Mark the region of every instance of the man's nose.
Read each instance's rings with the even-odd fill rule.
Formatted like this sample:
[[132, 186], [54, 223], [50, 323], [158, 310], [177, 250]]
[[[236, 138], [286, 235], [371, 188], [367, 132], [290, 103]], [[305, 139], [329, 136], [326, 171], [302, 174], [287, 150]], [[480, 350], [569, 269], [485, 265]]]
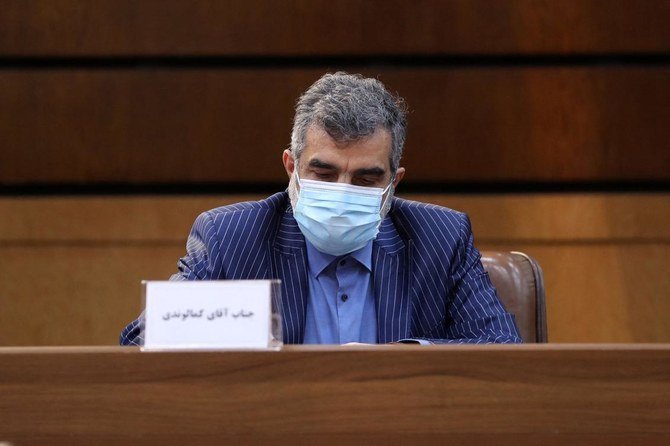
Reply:
[[352, 184], [353, 179], [353, 175], [345, 172], [340, 174], [339, 174], [337, 178], [337, 183], [339, 183]]

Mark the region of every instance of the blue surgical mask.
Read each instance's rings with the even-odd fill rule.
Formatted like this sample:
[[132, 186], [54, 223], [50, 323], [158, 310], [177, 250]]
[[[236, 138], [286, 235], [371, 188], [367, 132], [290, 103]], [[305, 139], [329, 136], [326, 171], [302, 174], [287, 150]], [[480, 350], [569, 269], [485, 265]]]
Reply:
[[382, 198], [389, 189], [392, 182], [385, 189], [357, 186], [341, 183], [335, 183], [300, 179], [296, 170], [296, 178], [300, 188], [294, 216], [305, 238], [320, 251], [329, 254], [338, 256], [352, 252], [363, 247], [377, 235], [381, 221]]

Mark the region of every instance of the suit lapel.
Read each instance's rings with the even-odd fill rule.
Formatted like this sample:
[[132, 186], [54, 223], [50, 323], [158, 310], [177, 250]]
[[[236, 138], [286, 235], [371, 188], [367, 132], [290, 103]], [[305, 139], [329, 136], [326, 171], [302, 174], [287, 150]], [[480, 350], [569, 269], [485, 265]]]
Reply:
[[396, 341], [410, 336], [410, 301], [409, 292], [410, 264], [411, 242], [405, 243], [397, 231], [391, 219], [387, 217], [382, 222], [379, 233], [373, 244], [373, 271], [374, 291], [377, 308], [378, 342], [385, 343]]
[[283, 342], [289, 344], [295, 344], [303, 342], [308, 289], [306, 255], [306, 247], [304, 238], [293, 216], [290, 206], [281, 217], [277, 233], [271, 247], [271, 253], [273, 261], [274, 277], [281, 279], [281, 293], [283, 328]]

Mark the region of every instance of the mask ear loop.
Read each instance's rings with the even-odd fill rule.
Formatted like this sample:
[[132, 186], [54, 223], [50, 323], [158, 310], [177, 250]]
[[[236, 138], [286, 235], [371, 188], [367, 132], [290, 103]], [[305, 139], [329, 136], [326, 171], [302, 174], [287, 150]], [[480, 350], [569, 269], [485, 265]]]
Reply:
[[390, 182], [382, 192], [382, 196], [385, 196], [380, 206], [380, 212], [386, 205], [386, 203], [390, 195], [386, 195], [389, 191], [392, 186], [394, 182], [396, 177], [395, 173], [394, 173]]
[[300, 179], [298, 171], [298, 163], [296, 159], [294, 162], [294, 173], [296, 177], [296, 184], [298, 191], [298, 195], [300, 192], [301, 188]]

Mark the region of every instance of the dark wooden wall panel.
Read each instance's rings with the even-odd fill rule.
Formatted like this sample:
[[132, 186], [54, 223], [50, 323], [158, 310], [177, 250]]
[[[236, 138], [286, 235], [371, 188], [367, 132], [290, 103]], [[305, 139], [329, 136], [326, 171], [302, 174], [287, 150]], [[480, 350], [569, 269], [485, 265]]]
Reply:
[[[38, 182], [209, 182], [284, 181], [285, 175], [280, 163], [281, 151], [288, 146], [294, 102], [298, 95], [325, 71], [321, 69], [125, 69], [0, 70], [0, 146], [0, 182], [7, 184]], [[670, 99], [670, 67], [550, 68], [519, 67], [490, 69], [388, 68], [363, 72], [378, 77], [405, 97], [411, 109], [409, 133], [404, 164], [408, 169], [407, 181], [569, 181], [670, 180], [670, 135], [667, 130]]]
[[268, 56], [358, 54], [527, 54], [550, 53], [555, 54], [668, 51], [670, 47], [670, 5], [665, 0], [519, 0], [515, 1], [459, 0], [442, 1], [436, 0], [298, 0], [277, 2], [273, 0], [215, 0], [194, 2], [159, 0], [102, 0], [85, 2], [74, 0], [4, 0], [0, 13], [0, 54], [16, 56], [111, 55], [253, 55]]

